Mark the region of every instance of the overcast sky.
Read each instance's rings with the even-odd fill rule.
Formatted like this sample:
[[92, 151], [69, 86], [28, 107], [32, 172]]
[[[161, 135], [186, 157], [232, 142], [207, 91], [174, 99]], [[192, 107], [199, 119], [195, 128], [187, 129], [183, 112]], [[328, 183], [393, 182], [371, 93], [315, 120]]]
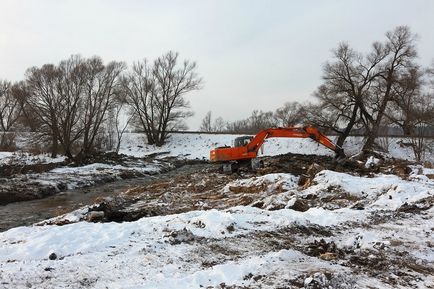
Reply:
[[249, 0], [187, 1], [87, 0], [0, 0], [0, 79], [21, 80], [27, 68], [48, 63], [57, 63], [73, 54], [80, 54], [87, 57], [99, 54], [105, 61], [120, 60], [129, 63], [144, 58], [152, 59], [170, 50], [179, 51], [180, 57], [198, 62], [198, 72], [204, 80], [203, 89], [187, 96], [196, 115], [187, 122], [191, 129], [197, 129], [207, 111], [212, 111], [214, 117], [221, 116], [230, 121], [247, 117], [253, 109], [274, 110], [286, 101], [303, 101], [311, 99], [311, 94], [320, 83], [322, 66], [340, 41], [347, 41], [355, 50], [366, 51], [374, 40], [384, 40], [384, 33], [399, 25], [407, 25], [419, 35], [418, 47], [420, 64], [428, 65], [434, 57], [434, 1], [399, 1], [395, 0], [333, 1], [255, 1]]

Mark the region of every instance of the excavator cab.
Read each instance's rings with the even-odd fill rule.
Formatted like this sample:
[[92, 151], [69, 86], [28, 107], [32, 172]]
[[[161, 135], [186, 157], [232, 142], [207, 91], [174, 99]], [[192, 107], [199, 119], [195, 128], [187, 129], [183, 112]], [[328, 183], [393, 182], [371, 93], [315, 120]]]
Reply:
[[234, 147], [241, 147], [247, 145], [253, 138], [253, 136], [243, 136], [235, 138], [234, 143]]

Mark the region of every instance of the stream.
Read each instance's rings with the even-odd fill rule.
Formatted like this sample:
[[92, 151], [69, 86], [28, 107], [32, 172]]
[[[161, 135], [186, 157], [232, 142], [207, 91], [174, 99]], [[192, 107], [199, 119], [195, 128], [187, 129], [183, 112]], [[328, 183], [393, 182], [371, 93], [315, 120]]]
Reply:
[[77, 189], [61, 192], [55, 195], [41, 199], [11, 203], [0, 207], [0, 232], [19, 226], [26, 226], [73, 211], [83, 206], [93, 204], [98, 199], [106, 197], [115, 196], [124, 191], [133, 187], [146, 185], [156, 181], [160, 181], [169, 179], [176, 175], [183, 174], [190, 174], [209, 166], [208, 164], [193, 164], [183, 166], [162, 174], [129, 179], [125, 179], [96, 186]]

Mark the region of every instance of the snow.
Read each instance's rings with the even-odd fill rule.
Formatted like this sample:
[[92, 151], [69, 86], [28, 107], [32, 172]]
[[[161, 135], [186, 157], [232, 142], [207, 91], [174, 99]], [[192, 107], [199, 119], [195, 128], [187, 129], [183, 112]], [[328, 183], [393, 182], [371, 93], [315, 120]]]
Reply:
[[[91, 207], [85, 207], [61, 217], [74, 223], [62, 226], [40, 224], [36, 226], [14, 228], [0, 234], [0, 288], [197, 288], [233, 286], [257, 288], [290, 287], [289, 279], [299, 278], [306, 288], [316, 282], [332, 288], [361, 288], [433, 288], [434, 276], [423, 271], [402, 271], [404, 275], [414, 278], [404, 285], [388, 283], [387, 278], [396, 278], [391, 274], [383, 279], [351, 268], [345, 260], [326, 261], [314, 256], [308, 256], [304, 250], [309, 243], [321, 237], [353, 252], [377, 258], [397, 255], [399, 259], [390, 259], [391, 267], [396, 260], [413, 261], [428, 268], [434, 268], [434, 232], [433, 228], [434, 208], [430, 207], [413, 214], [398, 213], [401, 208], [412, 205], [417, 206], [421, 201], [434, 199], [434, 181], [428, 177], [434, 170], [420, 166], [413, 166], [411, 176], [405, 180], [395, 175], [376, 174], [368, 178], [324, 169], [314, 177], [312, 185], [306, 189], [298, 187], [298, 177], [284, 172], [230, 181], [221, 191], [228, 195], [236, 188], [242, 190], [256, 189], [264, 193], [265, 209], [248, 206], [238, 206], [223, 210], [194, 211], [166, 216], [145, 217], [133, 222], [115, 223], [93, 223], [78, 221]], [[173, 134], [169, 143], [161, 147], [145, 145], [141, 134], [127, 133], [119, 152], [138, 157], [159, 153], [160, 157], [171, 156], [190, 159], [207, 159], [210, 148], [231, 144], [236, 135]], [[96, 174], [132, 170], [143, 172], [158, 172], [161, 168], [159, 163], [125, 166], [96, 163], [80, 167], [60, 167], [52, 170], [43, 177], [39, 174], [39, 181], [56, 184], [56, 180], [72, 177], [83, 180]], [[263, 155], [276, 155], [289, 152], [307, 154], [334, 155], [329, 150], [308, 139], [269, 139], [264, 145]], [[0, 163], [20, 162], [27, 164], [42, 162], [62, 162], [62, 158], [52, 159], [46, 156], [0, 152]], [[343, 195], [363, 205], [362, 209], [353, 208], [352, 203], [332, 210], [321, 204], [321, 199]], [[398, 140], [391, 139], [389, 154], [394, 157], [411, 158], [411, 151], [400, 146]], [[317, 205], [303, 212], [289, 209], [298, 198], [319, 200]], [[349, 152], [356, 152], [361, 142], [356, 138], [350, 138], [347, 144]], [[285, 203], [282, 209], [271, 209], [272, 198]], [[369, 168], [380, 161], [371, 157], [364, 165]], [[264, 238], [282, 231], [280, 239]], [[331, 281], [325, 277], [329, 272], [334, 277]], [[48, 258], [53, 252], [56, 256], [55, 261]], [[306, 228], [307, 233], [299, 233], [300, 228]], [[325, 231], [331, 233], [322, 235], [317, 232]]]
[[4, 164], [25, 165], [35, 164], [42, 163], [59, 163], [64, 161], [67, 157], [61, 156], [54, 158], [51, 157], [47, 154], [42, 154], [36, 155], [24, 152], [19, 151], [17, 152], [0, 152], [0, 165]]
[[[143, 134], [127, 133], [122, 141], [120, 153], [140, 157], [150, 154], [157, 153], [161, 153], [165, 156], [173, 156], [190, 159], [208, 159], [210, 150], [217, 147], [228, 146], [232, 146], [235, 138], [240, 135], [222, 134], [202, 134], [180, 133], [172, 134], [168, 142], [164, 145], [160, 147], [145, 144]], [[308, 154], [335, 155], [330, 150], [309, 139], [268, 139], [264, 144], [262, 149], [259, 153], [266, 156], [283, 154], [287, 152]]]
[[282, 190], [287, 191], [296, 187], [297, 187], [298, 180], [299, 178], [295, 176], [290, 174], [280, 173], [273, 174], [269, 174], [257, 177], [236, 180], [227, 184], [224, 189], [224, 192], [230, 192], [232, 188], [241, 188], [260, 187], [264, 190], [269, 192], [273, 192], [279, 188]]
[[[13, 288], [24, 288], [29, 284], [36, 287], [51, 288], [77, 288], [89, 281], [92, 288], [172, 288], [196, 288], [211, 286], [217, 287], [224, 283], [229, 285], [246, 286], [252, 285], [255, 281], [246, 277], [250, 274], [254, 276], [295, 276], [304, 272], [317, 272], [323, 270], [337, 274], [344, 274], [349, 268], [308, 256], [297, 250], [291, 249], [284, 249], [257, 254], [253, 253], [209, 267], [200, 265], [204, 259], [213, 257], [202, 254], [208, 250], [207, 243], [219, 240], [228, 246], [227, 240], [232, 237], [245, 238], [259, 231], [271, 232], [298, 224], [315, 224], [323, 226], [341, 226], [356, 219], [359, 223], [364, 212], [345, 209], [331, 211], [318, 208], [313, 208], [305, 212], [298, 212], [291, 210], [268, 211], [250, 207], [237, 207], [226, 210], [194, 211], [186, 213], [161, 217], [151, 217], [128, 223], [91, 223], [83, 222], [62, 226], [43, 226], [15, 228], [0, 234], [0, 269], [3, 285], [11, 284]], [[408, 242], [417, 242], [418, 235], [405, 234], [400, 225], [394, 228], [357, 229], [341, 235], [341, 242], [350, 247], [356, 246], [360, 249], [372, 248], [379, 242], [384, 242], [391, 229], [408, 238]], [[181, 230], [190, 231], [194, 238], [192, 242], [173, 244], [167, 241], [167, 234]], [[432, 249], [420, 247], [415, 256], [422, 255], [426, 261], [432, 260], [434, 253]], [[360, 276], [358, 281], [360, 289], [364, 283], [373, 284], [367, 276]], [[305, 278], [307, 283], [318, 277], [318, 274]], [[51, 260], [47, 257], [54, 252], [57, 256], [57, 260]], [[227, 229], [230, 224], [234, 227], [233, 232]], [[274, 283], [269, 287], [263, 288], [275, 288]], [[382, 284], [381, 288], [391, 288]]]
[[160, 168], [156, 165], [148, 164], [147, 166], [137, 167], [139, 166], [128, 167], [120, 165], [113, 165], [98, 163], [93, 163], [93, 164], [77, 167], [63, 167], [54, 169], [50, 171], [51, 173], [62, 174], [76, 174], [83, 175], [94, 174], [105, 170], [112, 171], [118, 171], [123, 170], [128, 171], [151, 172], [155, 173], [160, 171]]
[[[161, 157], [173, 156], [186, 159], [208, 159], [210, 150], [213, 148], [224, 146], [232, 146], [234, 139], [241, 135], [229, 134], [216, 134], [174, 133], [170, 135], [167, 143], [160, 147], [146, 144], [145, 135], [140, 133], [125, 133], [121, 142], [120, 153], [137, 157], [143, 157], [152, 154], [161, 154]], [[266, 140], [259, 153], [260, 156], [271, 156], [288, 153], [327, 155], [332, 156], [335, 154], [325, 147], [310, 139], [288, 138], [272, 138]], [[15, 162], [18, 160], [27, 164], [45, 162], [60, 162], [64, 160], [64, 156], [52, 159], [47, 155], [34, 155], [27, 153], [21, 153], [0, 152], [0, 163]], [[385, 143], [385, 148], [389, 151], [387, 155], [391, 157], [409, 160], [414, 160], [414, 156], [411, 147], [405, 145], [408, 141], [402, 138], [389, 138]], [[344, 149], [347, 155], [357, 154], [362, 147], [363, 141], [363, 137], [349, 137], [344, 145]], [[434, 154], [426, 154], [426, 161], [434, 161]], [[335, 136], [331, 136], [333, 142], [336, 138]]]
[[358, 198], [366, 198], [371, 207], [375, 207], [383, 209], [395, 210], [406, 204], [414, 203], [420, 200], [434, 195], [434, 182], [419, 182], [417, 178], [414, 178], [415, 181], [406, 181], [394, 175], [380, 175], [370, 178], [355, 176], [344, 173], [327, 170], [323, 170], [314, 177], [314, 185], [305, 190], [302, 194], [307, 195], [311, 194], [318, 195], [327, 195], [342, 192]]
[[[217, 285], [223, 282], [231, 284], [249, 284], [242, 278], [250, 273], [267, 274], [277, 269], [277, 265], [309, 257], [297, 251], [291, 250], [283, 250], [259, 256], [249, 256], [245, 259], [214, 266], [209, 269], [198, 268], [196, 264], [191, 265], [188, 260], [180, 257], [194, 253], [195, 246], [183, 244], [171, 245], [164, 241], [165, 232], [185, 229], [191, 231], [194, 236], [216, 239], [224, 239], [231, 235], [244, 234], [259, 230], [270, 231], [286, 226], [292, 222], [304, 223], [309, 222], [335, 224], [348, 220], [349, 216], [340, 219], [331, 217], [334, 213], [329, 211], [330, 217], [324, 217], [325, 210], [315, 210], [303, 213], [290, 210], [282, 212], [270, 212], [248, 207], [238, 207], [225, 211], [197, 211], [171, 216], [144, 218], [138, 221], [129, 223], [89, 223], [83, 222], [62, 226], [23, 227], [12, 229], [0, 235], [0, 269], [4, 270], [3, 280], [7, 282], [26, 279], [31, 283], [40, 282], [37, 278], [42, 272], [42, 268], [54, 267], [53, 275], [62, 280], [62, 287], [75, 286], [77, 274], [61, 274], [72, 270], [80, 276], [99, 277], [95, 285], [97, 289], [112, 282], [114, 276], [123, 276], [121, 281], [116, 284], [121, 288], [167, 288], [171, 284], [177, 284], [177, 288], [196, 288], [200, 286]], [[232, 234], [226, 230], [228, 225], [234, 225], [236, 231]], [[54, 252], [60, 260], [49, 260], [48, 256]], [[43, 283], [46, 289], [56, 285], [49, 282]], [[164, 267], [157, 266], [153, 262], [170, 264]], [[105, 270], [115, 267], [117, 271], [109, 273]], [[26, 264], [37, 267], [41, 269], [34, 270]], [[128, 262], [129, 266], [120, 266]], [[146, 260], [152, 261], [146, 265]], [[88, 268], [94, 268], [91, 272]]]
[[[174, 156], [189, 159], [209, 159], [209, 153], [211, 149], [224, 146], [232, 146], [234, 139], [241, 135], [227, 134], [207, 134], [177, 133], [171, 134], [168, 142], [164, 145], [160, 147], [145, 144], [144, 134], [130, 133], [126, 133], [122, 140], [120, 153], [140, 157], [155, 153], [162, 153], [162, 157], [167, 156]], [[310, 139], [288, 138], [272, 138], [266, 140], [259, 153], [260, 156], [271, 156], [288, 153], [310, 154], [334, 156], [334, 153], [325, 147]], [[403, 145], [408, 140], [401, 138], [389, 138], [384, 146], [388, 151], [387, 156], [401, 159], [414, 160], [414, 155], [411, 147]], [[345, 153], [349, 156], [359, 153], [363, 144], [363, 137], [349, 137], [344, 145]], [[426, 161], [434, 162], [434, 154], [426, 154]], [[330, 136], [332, 141], [336, 140], [336, 136]]]
[[380, 161], [380, 159], [378, 159], [372, 156], [370, 156], [367, 160], [365, 164], [366, 169], [367, 168], [370, 168], [376, 166]]

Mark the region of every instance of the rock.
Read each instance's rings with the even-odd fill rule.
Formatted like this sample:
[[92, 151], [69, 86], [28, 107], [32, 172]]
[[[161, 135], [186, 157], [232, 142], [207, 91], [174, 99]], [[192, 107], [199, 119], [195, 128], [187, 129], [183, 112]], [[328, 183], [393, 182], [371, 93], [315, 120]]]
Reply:
[[426, 174], [426, 176], [430, 179], [434, 179], [434, 174]]
[[320, 239], [320, 241], [314, 240], [314, 242], [309, 244], [308, 245], [306, 249], [308, 249], [306, 251], [307, 255], [313, 256], [317, 256], [325, 260], [332, 260], [337, 258], [341, 252], [333, 241], [327, 243], [324, 239]]
[[302, 188], [306, 188], [312, 185], [312, 181], [316, 174], [320, 172], [326, 168], [316, 163], [314, 163], [310, 165], [306, 171], [305, 174], [302, 174], [299, 179], [298, 185], [304, 187]]
[[428, 161], [426, 161], [423, 163], [424, 167], [431, 169], [434, 168], [434, 164]]
[[99, 222], [103, 220], [105, 215], [104, 211], [90, 211], [87, 216], [87, 221], [92, 222]]
[[297, 211], [304, 212], [308, 210], [310, 208], [306, 201], [296, 198], [298, 199], [294, 199], [296, 200], [288, 204], [285, 208], [290, 209]]
[[194, 242], [196, 238], [194, 234], [189, 230], [185, 228], [184, 229], [176, 231], [172, 231], [164, 235], [163, 237], [165, 240], [165, 242], [167, 242], [172, 245], [177, 245], [183, 243], [189, 243]]
[[337, 254], [336, 253], [326, 252], [327, 253], [320, 254], [319, 258], [320, 258], [327, 261], [335, 260], [337, 258]]
[[406, 179], [408, 176], [412, 171], [412, 170], [409, 166], [405, 165], [398, 165], [393, 168], [393, 173], [404, 179]]
[[226, 227], [226, 230], [230, 233], [234, 232], [235, 230], [234, 224], [233, 223], [231, 224], [230, 225]]
[[365, 168], [367, 168], [367, 169], [375, 167], [380, 163], [380, 159], [373, 157], [375, 156], [370, 156], [367, 160], [365, 164]]
[[54, 252], [50, 254], [49, 257], [50, 260], [56, 260], [57, 258], [57, 256]]
[[317, 272], [315, 273], [304, 280], [304, 288], [309, 289], [316, 289], [329, 288], [330, 283], [329, 280], [329, 279], [324, 273], [320, 272]]

